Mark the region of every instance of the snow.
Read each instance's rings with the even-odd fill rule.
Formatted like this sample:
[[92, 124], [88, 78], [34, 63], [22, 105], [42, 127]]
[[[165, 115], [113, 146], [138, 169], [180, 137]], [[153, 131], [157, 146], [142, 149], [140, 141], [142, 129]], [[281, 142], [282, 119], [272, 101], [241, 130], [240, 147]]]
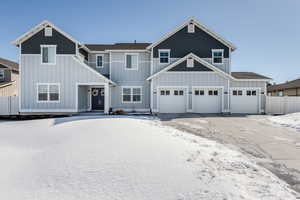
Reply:
[[277, 125], [294, 129], [300, 132], [300, 112], [296, 113], [288, 114], [287, 115], [275, 116], [270, 117], [269, 120], [275, 125]]
[[266, 200], [295, 199], [297, 194], [285, 183], [244, 155], [215, 142], [167, 127], [162, 126], [159, 121], [153, 118], [141, 117], [116, 117], [82, 116], [76, 117], [23, 121], [0, 121], [0, 199], [21, 200], [56, 200], [60, 199], [75, 200], [83, 199], [96, 200], [109, 200], [113, 199], [132, 200], [137, 199], [192, 200], [196, 199], [217, 200], [260, 199]]

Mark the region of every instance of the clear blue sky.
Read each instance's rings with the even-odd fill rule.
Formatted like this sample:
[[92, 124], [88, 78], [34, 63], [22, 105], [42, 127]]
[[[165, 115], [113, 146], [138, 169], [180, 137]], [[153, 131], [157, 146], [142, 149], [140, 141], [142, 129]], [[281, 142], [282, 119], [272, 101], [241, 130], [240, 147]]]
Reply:
[[300, 0], [294, 0], [183, 0], [126, 0], [121, 1], [87, 0], [74, 1], [54, 0], [50, 1], [32, 0], [21, 1], [11, 0], [2, 0], [1, 4], [0, 23], [0, 57], [18, 61], [18, 49], [12, 46], [11, 42], [43, 20], [47, 19], [78, 40], [84, 43], [100, 43], [131, 42], [135, 40], [139, 42], [154, 42], [191, 17], [195, 17], [201, 23], [207, 26], [235, 45], [238, 49], [233, 53], [232, 66], [233, 71], [253, 71], [271, 77], [278, 83], [300, 77], [300, 64], [299, 60], [300, 54]]

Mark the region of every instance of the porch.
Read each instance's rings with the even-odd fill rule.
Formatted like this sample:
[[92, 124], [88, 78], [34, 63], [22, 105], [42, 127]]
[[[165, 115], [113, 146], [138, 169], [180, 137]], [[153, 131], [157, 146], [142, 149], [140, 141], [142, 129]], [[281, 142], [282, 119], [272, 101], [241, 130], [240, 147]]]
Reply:
[[77, 102], [76, 104], [78, 113], [79, 112], [92, 112], [90, 111], [109, 113], [110, 101], [109, 96], [110, 98], [109, 84], [107, 83], [80, 83], [78, 84], [77, 85]]

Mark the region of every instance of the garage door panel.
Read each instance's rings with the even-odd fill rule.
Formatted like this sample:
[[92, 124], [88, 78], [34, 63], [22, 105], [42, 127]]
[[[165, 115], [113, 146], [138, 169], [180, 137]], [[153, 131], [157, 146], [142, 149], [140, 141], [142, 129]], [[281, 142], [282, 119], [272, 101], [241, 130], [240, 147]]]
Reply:
[[204, 88], [196, 88], [194, 89], [193, 90], [193, 98], [192, 102], [193, 108], [193, 112], [198, 113], [218, 113], [222, 112], [222, 89]]
[[259, 90], [257, 89], [245, 88], [241, 89], [231, 89], [231, 96], [230, 94], [231, 100], [230, 98], [231, 104], [231, 112], [234, 113], [250, 113], [248, 114], [254, 113], [258, 113], [259, 111]]
[[186, 89], [180, 88], [171, 88], [173, 89], [167, 88], [162, 88], [159, 90], [158, 99], [159, 97], [158, 103], [159, 101], [159, 112], [162, 113], [184, 113], [186, 112], [187, 96]]

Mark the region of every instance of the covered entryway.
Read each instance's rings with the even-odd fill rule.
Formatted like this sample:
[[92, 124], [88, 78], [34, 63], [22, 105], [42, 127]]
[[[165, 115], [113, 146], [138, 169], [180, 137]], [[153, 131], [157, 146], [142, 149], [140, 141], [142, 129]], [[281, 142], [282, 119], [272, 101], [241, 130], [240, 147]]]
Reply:
[[248, 113], [250, 114], [259, 113], [260, 101], [260, 89], [258, 88], [231, 88], [230, 93], [230, 97], [231, 113]]
[[192, 102], [192, 112], [197, 113], [221, 113], [222, 111], [222, 88], [209, 88], [193, 87]]
[[104, 88], [96, 88], [92, 87], [91, 90], [91, 102], [92, 110], [101, 111], [105, 110], [104, 109], [105, 97], [104, 99], [105, 95]]
[[160, 113], [183, 113], [187, 112], [187, 89], [185, 88], [180, 87], [176, 88], [175, 87], [173, 88], [159, 88], [158, 91], [158, 108]]

